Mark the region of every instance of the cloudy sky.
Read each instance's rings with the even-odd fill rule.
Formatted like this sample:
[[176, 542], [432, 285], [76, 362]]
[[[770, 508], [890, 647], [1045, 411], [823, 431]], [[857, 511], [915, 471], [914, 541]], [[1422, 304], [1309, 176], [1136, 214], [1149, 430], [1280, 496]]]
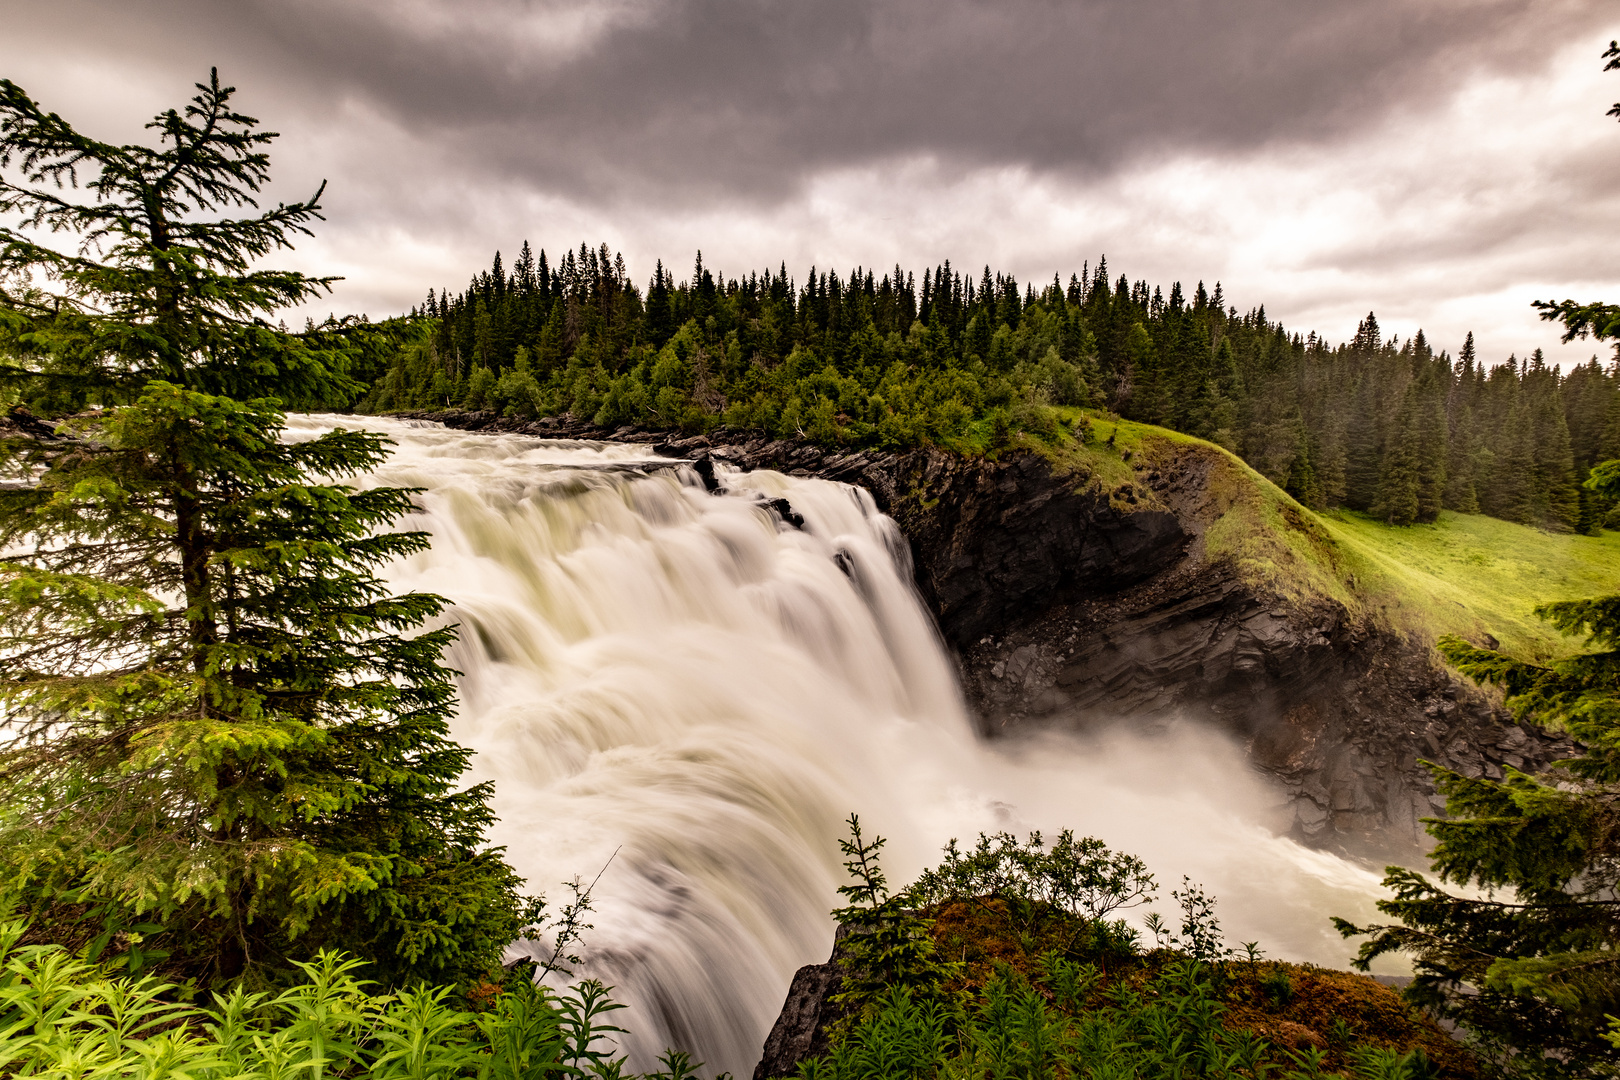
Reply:
[[641, 282], [659, 256], [683, 274], [699, 247], [707, 264], [732, 275], [784, 262], [800, 281], [809, 267], [989, 265], [1033, 280], [1069, 273], [1106, 252], [1111, 270], [1160, 284], [1221, 280], [1231, 301], [1342, 340], [1369, 309], [1401, 337], [1419, 328], [1453, 351], [1471, 328], [1488, 360], [1541, 347], [1556, 361], [1580, 361], [1598, 351], [1591, 341], [1563, 347], [1527, 306], [1532, 298], [1620, 299], [1620, 125], [1603, 113], [1620, 98], [1620, 73], [1603, 74], [1600, 53], [1620, 31], [1620, 6], [1606, 0], [466, 0], [1, 0], [0, 73], [98, 138], [134, 141], [145, 117], [184, 98], [212, 64], [240, 90], [239, 105], [279, 132], [274, 197], [296, 198], [327, 178], [327, 223], [282, 264], [346, 276], [328, 307], [384, 315], [409, 307], [431, 286], [460, 288], [498, 247], [510, 256], [524, 238], [554, 252], [584, 240], [621, 249]]

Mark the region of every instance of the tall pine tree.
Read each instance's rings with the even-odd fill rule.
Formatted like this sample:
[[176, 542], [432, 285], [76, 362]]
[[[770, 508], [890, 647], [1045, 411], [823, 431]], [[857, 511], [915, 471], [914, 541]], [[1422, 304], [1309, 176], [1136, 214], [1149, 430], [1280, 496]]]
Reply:
[[[263, 316], [317, 298], [337, 279], [252, 267], [255, 261], [289, 244], [320, 217], [319, 190], [310, 198], [262, 210], [256, 199], [270, 172], [265, 146], [276, 136], [230, 106], [233, 88], [221, 86], [215, 72], [184, 111], [167, 110], [147, 125], [158, 133], [157, 146], [117, 145], [85, 137], [54, 113], [46, 113], [10, 80], [0, 80], [0, 166], [14, 167], [11, 176], [0, 174], [0, 213], [19, 215], [20, 226], [0, 226], [1, 342], [9, 359], [0, 378], [38, 412], [62, 412], [131, 400], [155, 377], [209, 393], [246, 397], [274, 395], [290, 406], [333, 406], [351, 401], [393, 340], [359, 320], [337, 320], [302, 334], [285, 333]], [[39, 237], [78, 237], [77, 251], [61, 251]], [[35, 287], [43, 278], [58, 287]]]
[[[0, 156], [21, 178], [0, 180], [0, 209], [23, 214], [24, 226], [2, 232], [7, 287], [0, 301], [8, 379], [41, 411], [113, 405], [58, 427], [20, 415], [0, 439], [0, 652], [5, 740], [0, 749], [0, 862], [56, 934], [113, 941], [140, 924], [176, 973], [206, 979], [269, 978], [323, 944], [357, 951], [386, 981], [471, 978], [487, 970], [522, 924], [517, 878], [483, 841], [488, 789], [457, 790], [468, 753], [447, 739], [452, 674], [438, 663], [450, 629], [422, 630], [444, 604], [437, 596], [389, 596], [374, 570], [426, 544], [423, 535], [384, 531], [413, 505], [408, 490], [352, 490], [324, 481], [372, 468], [386, 454], [380, 437], [341, 432], [291, 446], [278, 442], [282, 403], [327, 402], [351, 392], [356, 336], [341, 328], [299, 336], [270, 323], [272, 312], [322, 292], [328, 280], [248, 267], [319, 216], [315, 199], [258, 213], [252, 197], [268, 176], [267, 140], [213, 75], [186, 109], [157, 116], [158, 147], [120, 146], [87, 139], [8, 82], [0, 83]], [[80, 253], [66, 256], [32, 238], [36, 231], [80, 236]], [[76, 175], [94, 198], [76, 204], [56, 185]], [[42, 277], [61, 285], [53, 295], [33, 286]]]

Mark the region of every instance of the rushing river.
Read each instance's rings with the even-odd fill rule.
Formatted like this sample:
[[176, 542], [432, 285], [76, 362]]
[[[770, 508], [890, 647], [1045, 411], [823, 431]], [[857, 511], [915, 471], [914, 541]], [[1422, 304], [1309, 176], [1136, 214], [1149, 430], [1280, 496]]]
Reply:
[[[884, 857], [892, 881], [903, 882], [934, 860], [943, 841], [996, 829], [1073, 829], [1145, 858], [1162, 883], [1160, 910], [1173, 916], [1168, 890], [1186, 874], [1216, 896], [1229, 943], [1258, 939], [1268, 954], [1342, 967], [1352, 948], [1328, 927], [1327, 916], [1368, 917], [1377, 882], [1373, 873], [1273, 835], [1261, 825], [1279, 799], [1224, 740], [1190, 726], [1154, 736], [984, 742], [973, 733], [950, 659], [912, 586], [904, 539], [861, 489], [767, 472], [725, 475], [726, 496], [708, 495], [688, 468], [659, 460], [644, 447], [455, 432], [431, 425], [364, 419], [398, 443], [392, 460], [361, 483], [423, 487], [422, 513], [402, 525], [431, 531], [434, 546], [388, 572], [395, 587], [444, 594], [461, 637], [448, 661], [463, 674], [455, 738], [476, 750], [472, 780], [494, 780], [495, 840], [534, 890], [565, 899], [558, 882], [600, 872], [582, 971], [617, 987], [632, 1065], [643, 1068], [664, 1045], [687, 1049], [710, 1067], [748, 1075], [796, 967], [827, 958], [842, 871], [836, 841], [851, 810], [890, 841]], [[340, 421], [333, 417], [291, 417], [289, 438], [310, 437]], [[784, 497], [805, 522], [793, 529], [763, 504]]]

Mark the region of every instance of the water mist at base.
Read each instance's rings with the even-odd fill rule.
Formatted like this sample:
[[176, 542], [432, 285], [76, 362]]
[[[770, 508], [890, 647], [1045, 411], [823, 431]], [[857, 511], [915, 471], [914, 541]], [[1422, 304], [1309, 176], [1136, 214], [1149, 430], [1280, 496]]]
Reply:
[[[936, 860], [941, 843], [985, 831], [1071, 828], [1143, 857], [1160, 879], [1167, 919], [1169, 886], [1186, 874], [1216, 896], [1229, 942], [1259, 940], [1268, 954], [1342, 967], [1351, 948], [1328, 927], [1328, 915], [1367, 918], [1378, 879], [1366, 870], [1275, 836], [1260, 825], [1279, 799], [1227, 740], [1191, 725], [1160, 734], [983, 742], [971, 729], [951, 663], [913, 589], [904, 539], [862, 490], [767, 472], [725, 475], [726, 497], [708, 495], [686, 467], [657, 462], [644, 447], [458, 433], [433, 426], [366, 420], [398, 441], [394, 459], [362, 482], [422, 487], [422, 513], [403, 525], [432, 532], [433, 548], [391, 569], [392, 585], [450, 597], [461, 638], [447, 662], [464, 673], [454, 737], [477, 751], [471, 779], [495, 781], [495, 840], [536, 891], [603, 868], [581, 973], [616, 986], [632, 1065], [644, 1068], [665, 1045], [688, 1049], [712, 1071], [750, 1072], [796, 967], [826, 959], [842, 872], [836, 841], [851, 810], [890, 841], [884, 857], [892, 881], [903, 882]], [[312, 437], [338, 418], [292, 418], [289, 438]], [[765, 504], [781, 497], [804, 519], [802, 531], [787, 524]]]

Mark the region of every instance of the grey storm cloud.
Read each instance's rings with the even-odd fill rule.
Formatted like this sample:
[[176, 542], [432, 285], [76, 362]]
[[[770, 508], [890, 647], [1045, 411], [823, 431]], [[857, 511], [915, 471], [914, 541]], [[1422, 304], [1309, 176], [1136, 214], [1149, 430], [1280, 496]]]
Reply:
[[62, 2], [24, 5], [7, 21], [75, 29], [85, 43], [193, 76], [212, 62], [244, 90], [243, 107], [266, 113], [268, 101], [316, 113], [358, 102], [474, 172], [507, 174], [576, 200], [602, 203], [651, 195], [687, 204], [720, 196], [760, 204], [790, 197], [806, 177], [830, 169], [924, 156], [947, 170], [1009, 165], [1077, 176], [1097, 176], [1143, 156], [1174, 150], [1238, 154], [1268, 145], [1326, 143], [1441, 95], [1479, 69], [1514, 70], [1546, 61], [1550, 45], [1597, 24], [1601, 5], [1508, 0], [1253, 0], [1240, 4], [1193, 0], [678, 0], [567, 5], [529, 0], [320, 0], [181, 0], [113, 5]]
[[1545, 347], [1563, 359], [1585, 360], [1590, 342], [1561, 347], [1528, 305], [1533, 298], [1613, 296], [1619, 276], [1620, 180], [1612, 166], [1617, 128], [1603, 113], [1620, 95], [1598, 56], [1620, 27], [1614, 0], [0, 0], [0, 72], [97, 137], [131, 141], [154, 110], [180, 102], [212, 64], [241, 91], [237, 103], [279, 132], [274, 198], [304, 196], [326, 177], [328, 222], [289, 259], [310, 270], [344, 274], [334, 310], [403, 311], [431, 286], [453, 285], [526, 236], [540, 247], [604, 240], [624, 251], [638, 279], [701, 248], [707, 264], [730, 273], [760, 266], [986, 264], [1041, 281], [1105, 252], [1116, 269], [1161, 283], [1223, 280], [1236, 304], [1261, 304], [1291, 325], [1345, 338], [1371, 307], [1391, 333], [1418, 329], [1455, 347], [1471, 329], [1488, 355]]

